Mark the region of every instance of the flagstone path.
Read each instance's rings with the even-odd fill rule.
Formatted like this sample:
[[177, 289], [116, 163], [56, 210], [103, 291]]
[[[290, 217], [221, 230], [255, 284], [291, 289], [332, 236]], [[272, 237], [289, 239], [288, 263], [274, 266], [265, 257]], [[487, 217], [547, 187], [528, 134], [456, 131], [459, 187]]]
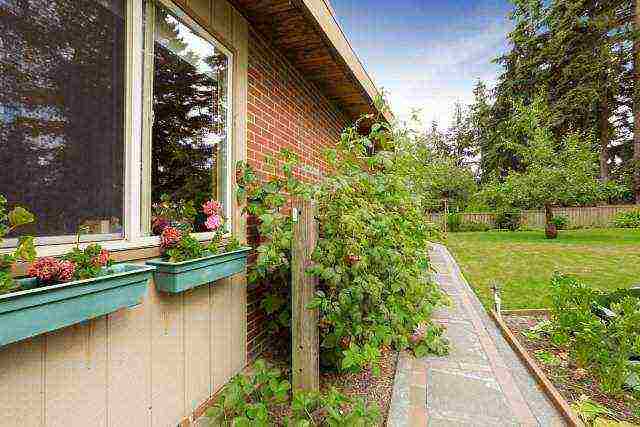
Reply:
[[445, 325], [451, 346], [450, 354], [443, 357], [428, 357], [417, 359], [406, 353], [401, 354], [398, 364], [387, 427], [419, 426], [566, 426], [560, 415], [506, 341], [475, 295], [462, 275], [455, 261], [443, 245], [433, 245], [431, 258], [437, 272], [437, 279], [440, 286], [452, 299], [453, 307], [437, 310], [433, 320]]

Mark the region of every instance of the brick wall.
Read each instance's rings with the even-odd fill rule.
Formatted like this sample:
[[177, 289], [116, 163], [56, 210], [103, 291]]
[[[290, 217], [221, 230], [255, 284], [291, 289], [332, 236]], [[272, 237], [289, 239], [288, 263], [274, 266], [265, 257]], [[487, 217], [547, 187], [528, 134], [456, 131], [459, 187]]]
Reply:
[[[301, 178], [308, 181], [317, 181], [327, 170], [327, 166], [322, 157], [323, 150], [338, 142], [342, 130], [348, 123], [346, 116], [326, 99], [321, 94], [314, 85], [304, 79], [299, 72], [280, 55], [275, 52], [259, 35], [251, 30], [249, 41], [247, 151], [247, 161], [265, 180], [274, 170], [266, 164], [265, 159], [269, 156], [276, 157], [280, 150], [285, 148], [297, 153], [301, 165], [295, 173]], [[249, 287], [248, 291], [247, 324], [247, 350], [249, 359], [255, 358], [264, 348], [267, 343], [263, 326], [264, 316], [258, 308], [263, 289]], [[255, 223], [249, 220], [248, 224], [250, 237], [255, 235]]]

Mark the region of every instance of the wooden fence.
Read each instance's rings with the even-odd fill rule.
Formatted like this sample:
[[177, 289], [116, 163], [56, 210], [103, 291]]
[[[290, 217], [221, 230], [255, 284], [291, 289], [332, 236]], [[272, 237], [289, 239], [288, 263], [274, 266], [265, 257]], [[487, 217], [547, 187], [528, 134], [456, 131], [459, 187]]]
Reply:
[[[559, 216], [559, 215], [566, 216], [569, 220], [569, 228], [602, 228], [611, 226], [616, 215], [622, 212], [626, 212], [639, 209], [639, 205], [605, 205], [607, 206], [583, 207], [559, 207], [554, 209], [554, 215]], [[543, 228], [545, 223], [545, 214], [543, 210], [527, 210], [522, 212], [522, 226], [532, 228]], [[482, 223], [490, 225], [494, 225], [495, 221], [495, 213], [469, 213], [466, 212], [458, 214], [462, 217], [462, 223], [469, 222]], [[431, 220], [434, 222], [442, 222], [442, 213], [431, 213]]]

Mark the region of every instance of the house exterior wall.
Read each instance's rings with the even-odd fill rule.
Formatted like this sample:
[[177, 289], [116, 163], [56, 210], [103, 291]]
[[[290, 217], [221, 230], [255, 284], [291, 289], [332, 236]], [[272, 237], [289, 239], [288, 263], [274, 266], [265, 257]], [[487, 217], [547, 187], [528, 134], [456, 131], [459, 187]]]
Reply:
[[[273, 169], [265, 161], [269, 156], [276, 157], [282, 149], [288, 149], [297, 154], [300, 166], [296, 172], [300, 178], [310, 182], [318, 181], [327, 171], [328, 165], [323, 158], [323, 150], [335, 145], [339, 140], [341, 132], [348, 123], [346, 116], [322, 95], [315, 86], [304, 78], [301, 74], [254, 31], [250, 30], [249, 47], [247, 121], [247, 161], [264, 179], [268, 179]], [[248, 289], [247, 324], [247, 352], [250, 359], [257, 357], [268, 345], [264, 321], [264, 314], [259, 307], [264, 292], [261, 288], [250, 285]], [[255, 236], [255, 223], [249, 226], [249, 236]]]
[[[158, 293], [152, 281], [141, 305], [0, 348], [0, 427], [148, 426], [152, 427], [186, 425], [194, 412], [199, 413], [209, 398], [246, 365], [247, 356], [252, 357], [265, 348], [263, 316], [259, 309], [260, 290], [247, 288], [245, 273], [176, 295]], [[346, 117], [259, 36], [251, 31], [247, 22], [226, 0], [175, 0], [195, 19], [234, 53], [232, 160], [246, 160], [267, 178], [266, 156], [276, 154], [284, 147], [298, 153], [302, 165], [298, 174], [305, 180], [318, 180], [328, 167], [322, 159], [322, 150], [338, 141], [341, 131], [347, 123]], [[140, 263], [159, 255], [158, 247], [119, 250], [113, 253], [117, 261]], [[238, 206], [233, 206], [233, 231], [243, 240], [247, 227]], [[130, 116], [126, 119], [128, 128], [139, 118]]]
[[[140, 305], [0, 348], [0, 427], [146, 426], [151, 427], [188, 425], [185, 420], [235, 374], [245, 367], [246, 317], [246, 274], [238, 275], [176, 295], [168, 295], [157, 292], [151, 280], [146, 297]], [[232, 49], [234, 54], [233, 141], [233, 160], [244, 160], [246, 156], [246, 123], [248, 28], [246, 20], [224, 0], [179, 1], [199, 23]], [[159, 254], [157, 247], [112, 252], [116, 260], [140, 263]], [[237, 205], [233, 210], [235, 232], [243, 236], [245, 227]]]

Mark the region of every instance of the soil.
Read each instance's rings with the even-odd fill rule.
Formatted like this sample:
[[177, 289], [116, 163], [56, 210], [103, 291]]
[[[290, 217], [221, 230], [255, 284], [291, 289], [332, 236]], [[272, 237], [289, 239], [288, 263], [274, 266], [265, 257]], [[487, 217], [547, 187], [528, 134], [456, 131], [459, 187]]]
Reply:
[[[320, 387], [321, 391], [327, 391], [334, 387], [339, 391], [352, 398], [361, 398], [368, 404], [378, 404], [382, 417], [381, 427], [386, 425], [388, 415], [392, 397], [394, 381], [398, 357], [398, 352], [392, 349], [385, 349], [382, 353], [380, 364], [381, 372], [379, 376], [374, 376], [370, 369], [356, 374], [350, 373], [320, 372]], [[266, 354], [262, 357], [286, 373], [290, 372], [289, 363], [272, 354]], [[279, 422], [289, 417], [288, 407], [280, 407]]]
[[[587, 370], [578, 366], [572, 357], [568, 348], [559, 347], [552, 343], [547, 335], [540, 334], [540, 339], [531, 340], [524, 333], [541, 321], [547, 320], [547, 316], [523, 316], [509, 315], [503, 317], [508, 326], [516, 335], [519, 341], [536, 361], [547, 377], [554, 385], [559, 392], [569, 404], [579, 401], [581, 396], [586, 395], [593, 401], [607, 408], [616, 415], [617, 421], [624, 421], [632, 423], [640, 423], [640, 414], [637, 409], [640, 405], [640, 401], [635, 399], [629, 392], [617, 397], [609, 396], [602, 391], [598, 379]], [[545, 363], [536, 352], [545, 351], [555, 356], [559, 361], [558, 365]]]

